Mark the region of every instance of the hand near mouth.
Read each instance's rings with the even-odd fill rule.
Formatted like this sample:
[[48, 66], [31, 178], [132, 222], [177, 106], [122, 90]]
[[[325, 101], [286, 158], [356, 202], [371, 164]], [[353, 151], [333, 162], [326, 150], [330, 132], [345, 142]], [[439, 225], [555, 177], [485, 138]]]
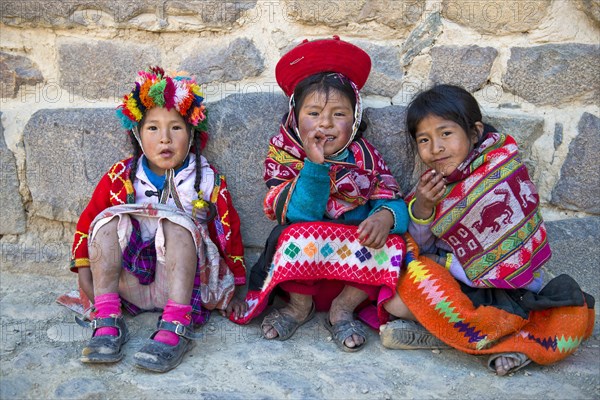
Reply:
[[415, 196], [416, 199], [412, 210], [414, 217], [421, 219], [427, 219], [433, 214], [435, 207], [444, 196], [446, 188], [444, 177], [440, 173], [435, 170], [431, 170], [420, 178], [416, 191]]
[[323, 164], [325, 161], [324, 150], [324, 146], [327, 139], [325, 135], [320, 131], [316, 130], [308, 133], [304, 139], [304, 149], [309, 160], [317, 164]]

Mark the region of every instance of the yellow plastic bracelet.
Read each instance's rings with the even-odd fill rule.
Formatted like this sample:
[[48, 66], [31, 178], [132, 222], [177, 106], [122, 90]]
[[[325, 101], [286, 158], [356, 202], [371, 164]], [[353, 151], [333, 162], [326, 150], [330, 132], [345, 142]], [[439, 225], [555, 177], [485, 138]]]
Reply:
[[446, 259], [445, 268], [448, 270], [450, 270], [451, 265], [452, 261], [452, 253], [447, 253], [446, 255]]
[[429, 225], [434, 220], [435, 212], [435, 210], [429, 218], [425, 219], [420, 219], [415, 217], [412, 212], [413, 205], [417, 198], [413, 198], [409, 203], [408, 209], [409, 215], [412, 221], [418, 224], [423, 225]]

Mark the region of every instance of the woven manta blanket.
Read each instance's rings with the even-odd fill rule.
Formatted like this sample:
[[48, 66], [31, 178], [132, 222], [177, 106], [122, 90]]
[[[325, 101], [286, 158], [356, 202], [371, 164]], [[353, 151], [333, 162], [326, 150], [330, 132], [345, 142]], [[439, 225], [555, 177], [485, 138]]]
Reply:
[[383, 248], [375, 249], [362, 246], [358, 241], [357, 226], [337, 224], [326, 222], [309, 222], [294, 224], [284, 230], [279, 239], [276, 251], [265, 280], [260, 290], [250, 290], [245, 298], [249, 308], [246, 314], [240, 319], [231, 318], [235, 323], [246, 324], [261, 313], [267, 307], [270, 293], [282, 282], [301, 280], [337, 280], [388, 288], [389, 296], [385, 299], [379, 296], [378, 314], [383, 321], [388, 317], [382, 306], [394, 293], [405, 254], [405, 243], [401, 236], [390, 234]]
[[[331, 194], [326, 207], [327, 216], [332, 219], [337, 219], [344, 213], [375, 199], [396, 199], [401, 197], [399, 186], [379, 152], [364, 137], [353, 141], [348, 148], [356, 162], [350, 163], [339, 161], [327, 160], [330, 164]], [[271, 138], [267, 157], [265, 161], [264, 179], [269, 189], [264, 202], [264, 210], [268, 218], [276, 220], [283, 225], [286, 221], [287, 205], [299, 174], [303, 167], [306, 154], [299, 138], [293, 131], [285, 128], [282, 124], [278, 135]]]
[[450, 246], [463, 267], [467, 276], [476, 286], [508, 289], [523, 288], [533, 280], [534, 274], [550, 257], [551, 253], [539, 207], [539, 195], [530, 179], [526, 168], [519, 157], [517, 144], [511, 136], [491, 132], [479, 147], [447, 178], [447, 191], [441, 202], [437, 205], [431, 229], [435, 236], [442, 239]]
[[477, 355], [507, 352], [522, 352], [538, 364], [550, 364], [560, 360], [573, 353], [584, 339], [592, 334], [595, 316], [594, 310], [586, 304], [582, 306], [559, 307], [536, 311], [531, 311], [527, 320], [516, 315], [492, 306], [483, 306], [475, 307], [469, 298], [462, 292], [458, 283], [446, 269], [429, 259], [418, 254], [418, 249], [413, 239], [407, 236], [407, 270], [402, 272], [397, 289], [402, 300], [423, 326], [441, 340], [453, 347], [464, 352]]

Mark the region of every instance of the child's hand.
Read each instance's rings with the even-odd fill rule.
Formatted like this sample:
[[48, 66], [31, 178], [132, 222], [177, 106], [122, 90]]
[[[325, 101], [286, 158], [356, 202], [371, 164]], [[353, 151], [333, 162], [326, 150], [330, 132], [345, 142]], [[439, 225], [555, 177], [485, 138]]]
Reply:
[[239, 298], [236, 293], [233, 297], [225, 310], [219, 310], [220, 314], [225, 317], [229, 317], [233, 313], [236, 319], [241, 317], [247, 312], [248, 308], [248, 304], [244, 300]]
[[434, 170], [432, 170], [421, 177], [417, 186], [412, 212], [415, 217], [421, 219], [428, 219], [433, 213], [435, 207], [443, 197], [446, 189], [445, 182], [442, 175]]
[[359, 242], [364, 246], [378, 249], [383, 247], [386, 241], [390, 231], [394, 224], [394, 218], [392, 213], [388, 209], [383, 209], [373, 214], [366, 219], [358, 226], [359, 238]]
[[320, 130], [315, 130], [308, 133], [303, 139], [303, 143], [305, 152], [310, 161], [317, 164], [323, 164], [325, 160], [324, 153], [324, 145], [326, 141], [326, 137]]

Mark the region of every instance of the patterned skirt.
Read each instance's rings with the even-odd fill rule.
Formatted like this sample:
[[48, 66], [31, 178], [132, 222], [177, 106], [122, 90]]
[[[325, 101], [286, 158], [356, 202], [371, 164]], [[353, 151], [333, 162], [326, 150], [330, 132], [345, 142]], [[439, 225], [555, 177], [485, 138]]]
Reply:
[[[407, 235], [407, 270], [402, 272], [397, 289], [402, 300], [422, 325], [442, 341], [459, 350], [475, 355], [508, 352], [522, 352], [538, 364], [548, 364], [561, 360], [574, 352], [583, 340], [592, 334], [595, 318], [593, 297], [583, 292], [572, 278], [562, 275], [549, 282], [531, 301], [527, 301], [528, 307], [519, 307], [511, 312], [496, 305], [478, 305], [482, 291], [494, 289], [482, 289], [466, 292], [445, 268], [426, 257], [419, 255], [419, 249], [411, 237]], [[511, 304], [512, 300], [501, 303]]]
[[382, 305], [393, 296], [400, 273], [405, 254], [405, 242], [399, 235], [390, 235], [382, 249], [373, 249], [361, 245], [358, 240], [357, 226], [325, 222], [309, 222], [276, 227], [267, 241], [265, 250], [256, 264], [252, 267], [248, 292], [246, 298], [249, 309], [241, 319], [230, 318], [235, 322], [241, 324], [247, 323], [260, 314], [267, 307], [270, 298], [276, 288], [283, 283], [300, 282], [317, 282], [338, 283], [340, 288], [347, 284], [374, 288], [376, 292], [378, 324], [387, 322], [388, 316]]
[[125, 308], [134, 315], [143, 311], [162, 309], [168, 299], [168, 278], [167, 274], [165, 238], [161, 221], [167, 220], [188, 230], [196, 246], [197, 265], [191, 302], [192, 308], [192, 319], [195, 324], [203, 324], [208, 318], [210, 309], [225, 309], [234, 294], [234, 276], [220, 256], [216, 246], [209, 237], [205, 226], [197, 222], [184, 212], [161, 204], [128, 204], [110, 207], [98, 215], [91, 225], [89, 247], [93, 246], [95, 235], [99, 229], [114, 218], [118, 218], [117, 233], [123, 258], [123, 270], [119, 284], [119, 292]]

